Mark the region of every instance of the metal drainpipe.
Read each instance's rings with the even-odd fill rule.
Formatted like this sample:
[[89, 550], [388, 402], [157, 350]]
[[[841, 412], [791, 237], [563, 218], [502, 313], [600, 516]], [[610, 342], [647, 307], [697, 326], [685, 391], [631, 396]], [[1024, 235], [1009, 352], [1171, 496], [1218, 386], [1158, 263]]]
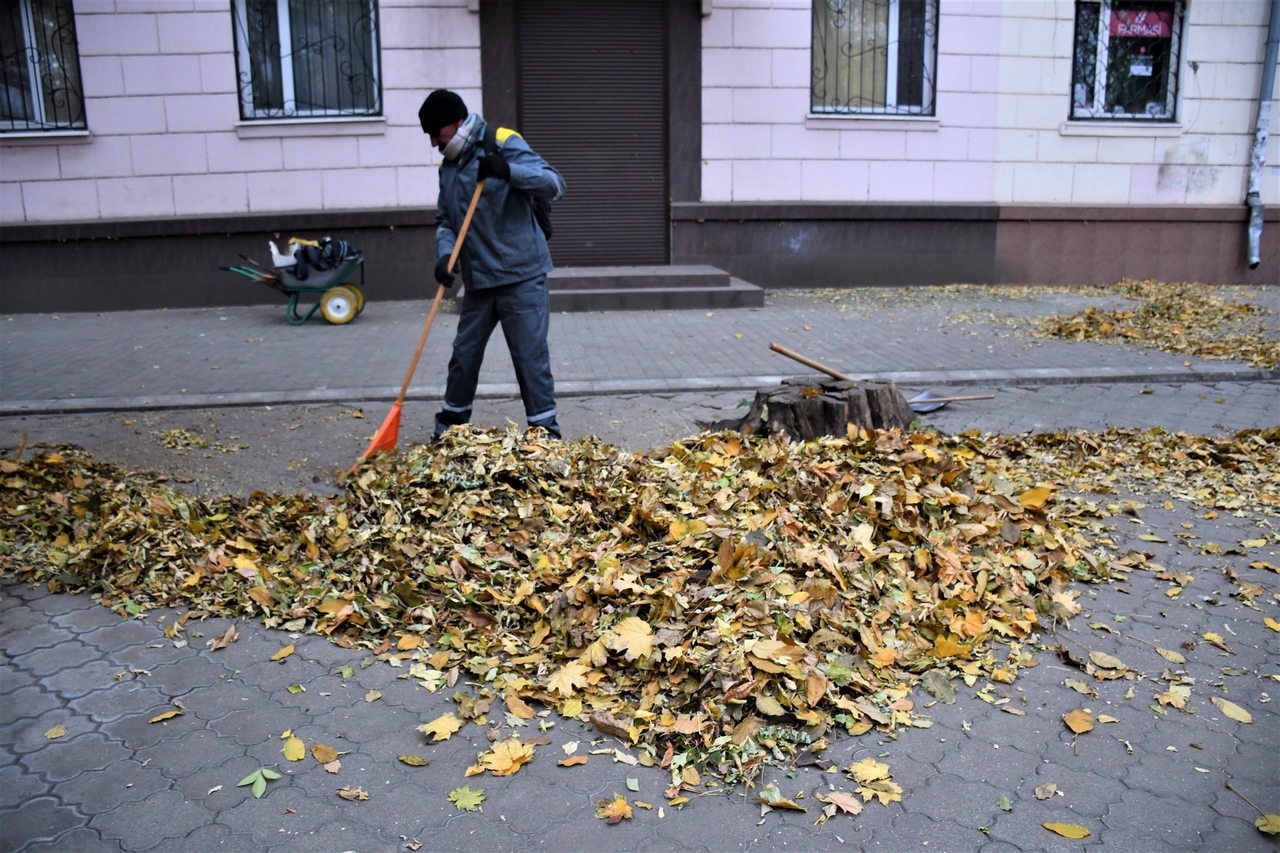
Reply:
[[1257, 268], [1261, 262], [1261, 237], [1264, 215], [1264, 207], [1260, 195], [1260, 184], [1265, 158], [1269, 129], [1278, 52], [1280, 48], [1280, 0], [1272, 0], [1267, 41], [1264, 56], [1254, 143], [1252, 151], [1247, 193], [1245, 201], [1250, 210], [1248, 230], [1248, 265], [1251, 270]]

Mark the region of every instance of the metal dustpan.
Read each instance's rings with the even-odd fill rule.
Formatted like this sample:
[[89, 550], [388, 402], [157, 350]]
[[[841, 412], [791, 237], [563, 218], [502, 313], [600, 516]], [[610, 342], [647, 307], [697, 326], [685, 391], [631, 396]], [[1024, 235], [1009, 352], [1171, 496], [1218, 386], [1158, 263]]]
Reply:
[[908, 400], [908, 404], [912, 411], [918, 413], [927, 413], [935, 411], [952, 402], [989, 399], [994, 398], [993, 394], [974, 395], [943, 397], [935, 395], [929, 391], [925, 391]]

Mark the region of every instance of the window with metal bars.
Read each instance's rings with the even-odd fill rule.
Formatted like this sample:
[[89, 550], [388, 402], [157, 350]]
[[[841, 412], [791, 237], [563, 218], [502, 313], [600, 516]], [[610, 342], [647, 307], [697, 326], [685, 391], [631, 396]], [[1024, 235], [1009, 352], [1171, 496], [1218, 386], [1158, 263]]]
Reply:
[[1105, 119], [1175, 121], [1184, 3], [1155, 0], [1097, 0], [1076, 3], [1073, 75], [1070, 115], [1072, 119]]
[[377, 0], [233, 0], [237, 68], [242, 118], [248, 120], [381, 114], [381, 97]]
[[0, 133], [57, 131], [86, 129], [86, 123], [73, 10], [71, 0], [0, 0]]
[[933, 115], [935, 111], [935, 74], [939, 0], [816, 0], [813, 9], [811, 112], [907, 115]]

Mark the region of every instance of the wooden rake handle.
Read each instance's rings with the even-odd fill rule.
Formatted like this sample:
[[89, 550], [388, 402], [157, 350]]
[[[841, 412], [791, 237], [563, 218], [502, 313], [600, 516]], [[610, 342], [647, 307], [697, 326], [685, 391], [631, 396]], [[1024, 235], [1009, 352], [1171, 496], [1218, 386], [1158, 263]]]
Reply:
[[776, 343], [770, 343], [769, 348], [773, 351], [778, 353], [839, 380], [852, 382], [856, 381], [850, 376], [818, 362]]
[[[396, 402], [398, 406], [403, 403], [443, 297], [447, 287], [441, 283], [434, 299], [412, 360]], [[452, 273], [467, 233], [486, 181], [482, 180], [477, 184], [451, 254], [447, 268]]]

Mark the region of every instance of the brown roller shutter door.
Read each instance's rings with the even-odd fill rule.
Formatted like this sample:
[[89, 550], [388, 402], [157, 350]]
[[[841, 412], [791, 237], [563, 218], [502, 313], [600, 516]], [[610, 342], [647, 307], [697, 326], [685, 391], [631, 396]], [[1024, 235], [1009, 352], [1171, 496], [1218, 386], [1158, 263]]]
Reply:
[[665, 13], [661, 0], [633, 0], [610, 2], [583, 0], [521, 0], [517, 16], [520, 130], [530, 144], [564, 175], [569, 191], [553, 208], [554, 236], [550, 244], [554, 262], [564, 266], [667, 264], [668, 209], [666, 140]]

